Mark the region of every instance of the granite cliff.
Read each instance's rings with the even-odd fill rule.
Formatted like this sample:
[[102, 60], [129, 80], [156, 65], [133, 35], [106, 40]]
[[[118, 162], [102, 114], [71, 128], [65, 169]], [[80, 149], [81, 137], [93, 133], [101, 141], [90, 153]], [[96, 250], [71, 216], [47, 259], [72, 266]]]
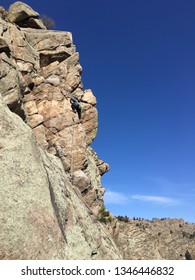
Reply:
[[[187, 248], [195, 259], [195, 226], [178, 220], [153, 222], [142, 221], [138, 223], [130, 220], [123, 222], [112, 216], [105, 208], [103, 198], [105, 191], [101, 184], [101, 176], [110, 169], [107, 163], [101, 160], [90, 145], [96, 136], [98, 124], [98, 113], [96, 107], [96, 98], [91, 89], [83, 89], [81, 77], [82, 68], [79, 62], [79, 55], [73, 42], [72, 33], [47, 29], [39, 18], [39, 14], [23, 2], [16, 2], [6, 11], [0, 8], [0, 146], [0, 201], [0, 259], [161, 259], [181, 259]], [[82, 107], [82, 116], [81, 121], [71, 107], [70, 100], [73, 95], [77, 97]]]
[[[79, 62], [79, 55], [72, 41], [72, 36], [71, 32], [51, 31], [46, 29], [38, 17], [38, 13], [22, 2], [15, 2], [6, 13], [2, 8], [0, 23], [0, 54], [1, 58], [0, 75], [1, 80], [0, 89], [1, 95], [0, 104], [0, 168], [1, 176], [0, 180], [1, 204], [0, 219], [1, 223], [0, 238], [0, 253], [2, 259], [88, 259], [121, 258], [121, 254], [104, 226], [98, 220], [98, 211], [104, 206], [103, 195], [105, 191], [101, 184], [101, 177], [108, 169], [108, 165], [101, 160], [89, 145], [94, 139], [97, 129], [97, 118], [96, 99], [91, 90], [83, 90], [81, 75], [82, 68]], [[78, 97], [83, 109], [81, 122], [71, 108], [70, 99], [73, 95]]]

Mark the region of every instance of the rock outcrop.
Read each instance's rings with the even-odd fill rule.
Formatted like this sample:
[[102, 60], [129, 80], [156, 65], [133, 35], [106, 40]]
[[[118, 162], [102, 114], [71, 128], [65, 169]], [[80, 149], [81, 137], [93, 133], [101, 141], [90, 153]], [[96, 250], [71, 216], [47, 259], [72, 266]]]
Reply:
[[[0, 18], [1, 28], [0, 48], [1, 54], [1, 79], [0, 90], [4, 100], [11, 110], [16, 113], [31, 127], [34, 134], [39, 145], [50, 153], [60, 158], [64, 166], [65, 172], [73, 173], [81, 169], [86, 177], [90, 172], [91, 158], [93, 154], [89, 145], [96, 136], [97, 128], [97, 118], [96, 99], [91, 90], [83, 90], [81, 75], [82, 68], [79, 62], [79, 56], [72, 41], [72, 36], [70, 32], [54, 31], [43, 29], [37, 29], [26, 27], [20, 27], [23, 22], [32, 18], [38, 18], [38, 14], [27, 5], [21, 2], [17, 2], [9, 7], [7, 14], [8, 22]], [[91, 182], [91, 180], [88, 176], [88, 183], [85, 189], [85, 195], [93, 197], [90, 205], [96, 213], [103, 206], [102, 197], [103, 193], [100, 181], [100, 176], [109, 169], [106, 163], [100, 164], [95, 156], [96, 168], [97, 172], [95, 181]], [[82, 106], [82, 121], [80, 121], [77, 115], [71, 110], [70, 101], [71, 96], [77, 96]]]
[[[96, 99], [91, 90], [83, 90], [81, 79], [82, 68], [79, 63], [79, 56], [72, 41], [71, 32], [51, 31], [44, 27], [36, 29], [29, 23], [31, 19], [38, 20], [38, 14], [25, 4], [18, 1], [10, 6], [6, 18], [0, 18], [0, 57], [1, 69], [0, 76], [1, 80], [0, 87], [1, 96], [0, 103], [0, 168], [1, 176], [0, 181], [1, 203], [0, 220], [1, 224], [0, 237], [0, 258], [5, 259], [121, 259], [121, 254], [105, 227], [98, 220], [97, 216], [98, 210], [104, 206], [103, 198], [104, 190], [101, 185], [101, 175], [108, 170], [108, 165], [99, 160], [96, 154], [89, 145], [94, 139], [97, 129], [97, 118]], [[71, 108], [70, 100], [71, 96], [77, 96], [83, 109], [81, 122]]]
[[113, 233], [115, 241], [118, 246], [123, 254], [123, 259], [146, 260], [154, 259], [163, 260], [163, 259], [174, 260], [185, 259], [185, 252], [188, 251], [194, 260], [195, 258], [195, 224], [186, 223], [183, 219], [153, 219], [152, 221], [140, 220], [130, 220], [127, 222], [119, 221], [115, 221], [113, 228]]
[[[110, 169], [107, 163], [101, 160], [90, 145], [96, 136], [98, 124], [98, 113], [96, 107], [97, 100], [90, 89], [83, 89], [81, 76], [82, 68], [79, 62], [79, 55], [73, 42], [72, 33], [53, 30], [47, 30], [39, 18], [39, 14], [27, 5], [21, 2], [16, 2], [6, 11], [0, 6], [0, 147], [0, 254], [0, 259], [123, 259], [150, 258], [154, 259], [171, 258], [180, 259], [179, 252], [172, 254], [174, 246], [181, 246], [183, 250], [188, 248], [194, 259], [195, 253], [189, 245], [195, 248], [193, 230], [194, 226], [187, 231], [190, 237], [185, 237], [186, 242], [180, 242], [176, 240], [182, 238], [179, 232], [176, 239], [169, 233], [168, 238], [163, 234], [158, 235], [151, 224], [144, 225], [145, 229], [132, 222], [124, 223], [119, 221], [105, 210], [103, 198], [105, 190], [101, 184], [101, 176]], [[82, 107], [82, 116], [81, 120], [71, 107], [70, 100], [73, 95], [77, 97]], [[163, 254], [163, 248], [167, 244], [173, 244], [166, 249]], [[144, 254], [146, 247], [151, 249]]]
[[7, 18], [10, 22], [15, 23], [19, 26], [21, 26], [25, 27], [25, 26], [33, 28], [42, 29], [46, 29], [42, 22], [39, 18], [39, 14], [36, 12], [29, 6], [22, 2], [20, 2], [18, 1], [11, 5], [9, 9], [7, 14]]
[[[0, 221], [1, 225], [0, 234], [0, 259], [105, 259], [120, 258], [120, 253], [104, 226], [99, 222], [83, 199], [81, 194], [77, 188], [72, 185], [69, 177], [65, 172], [61, 160], [57, 157], [52, 155], [40, 148], [30, 128], [19, 117], [14, 114], [6, 107], [1, 98], [0, 103], [0, 159], [2, 164], [0, 166], [0, 197], [1, 201], [0, 206]], [[90, 181], [80, 183], [78, 179], [76, 183], [82, 185]], [[84, 179], [88, 180], [86, 174]]]

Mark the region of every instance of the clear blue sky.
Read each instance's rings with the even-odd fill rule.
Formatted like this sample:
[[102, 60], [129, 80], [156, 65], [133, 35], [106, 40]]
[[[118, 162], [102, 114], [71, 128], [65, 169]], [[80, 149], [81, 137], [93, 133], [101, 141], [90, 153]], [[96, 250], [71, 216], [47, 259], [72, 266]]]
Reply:
[[[102, 159], [109, 163], [110, 171], [103, 176], [102, 182], [107, 191], [105, 197], [106, 206], [114, 215], [124, 215], [149, 219], [156, 217], [184, 218], [187, 222], [195, 222], [195, 131], [194, 127], [195, 115], [195, 0], [189, 0], [78, 0], [64, 1], [58, 0], [52, 1], [25, 0], [25, 2], [41, 14], [46, 14], [55, 20], [57, 30], [72, 31], [74, 41], [80, 54], [80, 62], [83, 68], [82, 80], [84, 85], [84, 89], [91, 88], [98, 100], [99, 122], [99, 128], [98, 135], [93, 144], [94, 149]], [[6, 8], [15, 1], [1, 1], [1, 5]]]

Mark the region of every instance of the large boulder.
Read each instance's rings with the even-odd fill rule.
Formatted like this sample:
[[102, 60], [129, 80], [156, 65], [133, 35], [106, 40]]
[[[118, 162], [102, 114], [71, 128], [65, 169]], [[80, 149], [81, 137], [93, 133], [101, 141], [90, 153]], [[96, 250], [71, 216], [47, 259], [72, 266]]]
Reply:
[[77, 187], [81, 192], [81, 193], [85, 193], [88, 192], [88, 189], [90, 185], [90, 180], [87, 176], [82, 170], [77, 170], [79, 171], [75, 171], [72, 176], [72, 181], [73, 185]]
[[39, 14], [33, 10], [30, 6], [22, 2], [18, 1], [14, 3], [9, 7], [7, 15], [8, 20], [13, 23], [18, 23], [23, 21], [32, 17], [37, 18], [38, 18]]
[[46, 29], [46, 28], [43, 23], [39, 18], [39, 14], [32, 9], [31, 7], [26, 4], [22, 2], [16, 2], [10, 6], [7, 15], [7, 17], [10, 22], [15, 23], [21, 27], [39, 29]]

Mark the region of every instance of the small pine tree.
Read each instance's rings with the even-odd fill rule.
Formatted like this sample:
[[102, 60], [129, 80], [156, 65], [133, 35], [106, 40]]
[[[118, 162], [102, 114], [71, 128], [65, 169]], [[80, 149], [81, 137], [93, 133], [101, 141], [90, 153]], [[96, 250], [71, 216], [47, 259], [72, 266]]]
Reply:
[[55, 26], [55, 21], [51, 18], [46, 15], [41, 15], [41, 17], [40, 18], [43, 23], [47, 29], [53, 29]]
[[99, 221], [104, 223], [107, 224], [107, 223], [112, 221], [112, 219], [110, 215], [110, 212], [105, 209], [105, 207], [101, 207], [103, 208], [99, 209], [99, 216], [98, 214], [99, 218]]
[[117, 216], [116, 218], [120, 221], [126, 222], [126, 224], [129, 220], [130, 219], [126, 216]]

